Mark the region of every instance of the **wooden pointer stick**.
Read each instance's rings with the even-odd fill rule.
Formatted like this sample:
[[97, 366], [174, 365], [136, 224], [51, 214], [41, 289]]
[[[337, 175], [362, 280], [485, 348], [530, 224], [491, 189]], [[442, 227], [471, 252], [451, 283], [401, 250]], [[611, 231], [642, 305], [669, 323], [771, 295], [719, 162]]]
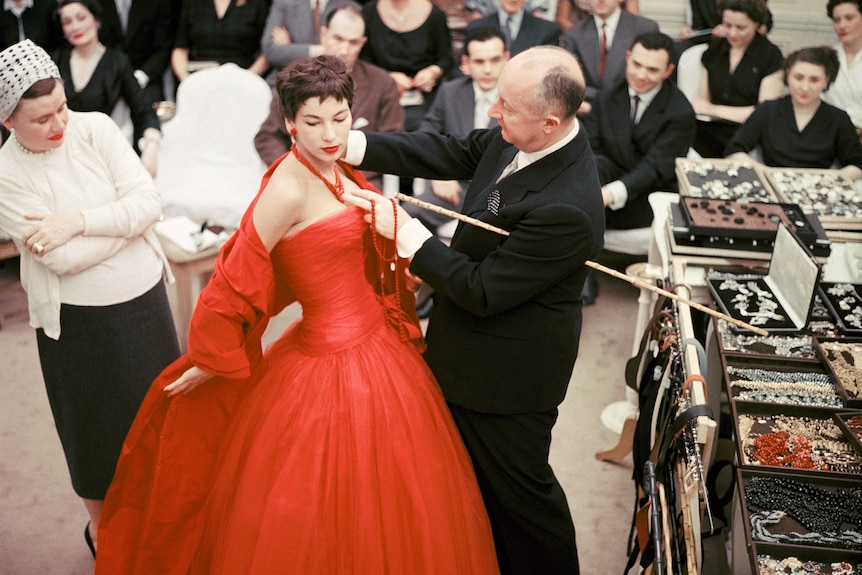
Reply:
[[[702, 312], [748, 330], [758, 335], [767, 336], [769, 332], [680, 296], [607, 267], [587, 259], [584, 265], [627, 282], [639, 288], [648, 290], [689, 306]], [[508, 231], [479, 220], [448, 209], [425, 202], [403, 194], [398, 193], [394, 196], [401, 201], [415, 205], [423, 208], [487, 230], [505, 236], [511, 235]]]

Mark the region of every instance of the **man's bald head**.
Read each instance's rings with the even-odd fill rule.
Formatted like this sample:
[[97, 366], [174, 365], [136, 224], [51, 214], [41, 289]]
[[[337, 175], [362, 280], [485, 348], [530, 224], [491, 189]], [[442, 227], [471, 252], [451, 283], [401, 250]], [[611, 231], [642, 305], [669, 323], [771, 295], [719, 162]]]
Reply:
[[578, 62], [572, 53], [560, 47], [548, 46], [539, 46], [527, 50], [513, 57], [504, 69], [500, 81], [508, 76], [509, 80], [534, 87], [527, 94], [526, 104], [536, 116], [550, 114], [558, 115], [564, 122], [574, 117], [585, 96], [586, 86], [584, 75]]

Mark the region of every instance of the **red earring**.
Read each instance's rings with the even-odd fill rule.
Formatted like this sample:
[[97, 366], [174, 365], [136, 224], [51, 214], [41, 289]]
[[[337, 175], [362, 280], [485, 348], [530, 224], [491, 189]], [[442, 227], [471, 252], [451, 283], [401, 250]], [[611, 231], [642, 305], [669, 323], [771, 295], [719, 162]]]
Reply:
[[295, 137], [297, 133], [297, 131], [295, 127], [291, 127], [289, 130], [289, 132], [290, 136]]

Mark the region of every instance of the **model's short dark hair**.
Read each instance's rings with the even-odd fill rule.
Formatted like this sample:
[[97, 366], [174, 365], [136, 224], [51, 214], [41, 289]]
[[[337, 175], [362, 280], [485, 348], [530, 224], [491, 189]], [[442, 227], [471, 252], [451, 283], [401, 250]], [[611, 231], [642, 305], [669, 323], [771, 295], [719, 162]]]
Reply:
[[332, 97], [339, 101], [347, 101], [348, 105], [352, 106], [354, 95], [354, 82], [342, 60], [336, 56], [323, 55], [313, 58], [308, 58], [295, 61], [284, 68], [277, 74], [276, 90], [282, 115], [291, 120], [295, 120], [297, 111], [308, 99], [315, 98], [322, 100]]
[[[770, 19], [769, 16], [769, 11], [765, 0], [721, 0], [720, 5], [722, 12], [727, 10], [744, 13], [754, 22], [759, 25], [766, 25]], [[767, 27], [771, 28], [771, 24]]]
[[96, 0], [61, 0], [57, 3], [56, 16], [59, 22], [59, 10], [66, 6], [77, 3], [83, 5], [92, 14], [96, 21], [101, 22], [103, 13], [100, 3]]
[[469, 53], [468, 48], [470, 43], [475, 41], [482, 42], [495, 38], [500, 38], [505, 48], [505, 38], [501, 30], [497, 27], [485, 26], [478, 26], [480, 27], [469, 28], [465, 33], [463, 45], [463, 55], [469, 57]]
[[637, 36], [632, 43], [631, 48], [640, 43], [646, 50], [663, 50], [667, 52], [669, 59], [669, 63], [672, 62], [674, 54], [674, 40], [665, 34], [657, 31], [643, 32]]
[[834, 17], [833, 12], [836, 7], [842, 4], [851, 4], [856, 6], [858, 10], [862, 13], [862, 0], [829, 0], [826, 8], [828, 17], [831, 19]]
[[828, 46], [819, 46], [802, 48], [791, 53], [785, 58], [783, 66], [785, 85], [790, 69], [798, 62], [805, 62], [822, 67], [828, 80], [827, 88], [837, 77], [840, 65], [838, 54], [834, 49]]

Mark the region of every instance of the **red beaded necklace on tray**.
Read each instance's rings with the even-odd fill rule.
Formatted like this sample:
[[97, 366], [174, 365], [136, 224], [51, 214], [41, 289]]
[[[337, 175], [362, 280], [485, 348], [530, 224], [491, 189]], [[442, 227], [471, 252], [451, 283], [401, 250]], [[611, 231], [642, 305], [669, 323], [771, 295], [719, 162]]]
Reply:
[[[397, 272], [397, 235], [393, 236], [393, 252], [391, 256], [386, 256], [380, 237], [376, 230], [376, 202], [371, 202], [371, 218], [372, 242], [378, 257], [378, 269], [380, 273], [381, 296], [385, 290], [384, 274], [387, 267], [395, 274], [394, 297], [397, 311], [401, 309], [400, 278]], [[330, 181], [305, 158], [299, 151], [294, 142], [291, 147], [291, 152], [302, 165], [322, 181], [339, 202], [343, 203], [344, 186], [337, 165], [333, 165], [334, 177], [334, 183]], [[389, 309], [384, 305], [387, 322], [396, 327], [402, 340], [406, 342], [409, 338], [406, 327], [399, 318], [393, 316]], [[390, 198], [393, 208], [393, 220], [394, 234], [397, 234], [397, 206], [394, 198]]]

